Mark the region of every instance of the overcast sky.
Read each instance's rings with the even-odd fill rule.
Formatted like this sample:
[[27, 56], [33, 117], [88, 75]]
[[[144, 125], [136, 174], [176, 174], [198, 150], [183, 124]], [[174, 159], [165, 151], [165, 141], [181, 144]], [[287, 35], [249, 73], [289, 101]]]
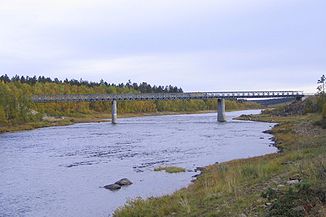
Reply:
[[0, 0], [0, 74], [18, 75], [41, 75], [61, 78], [70, 78], [98, 81], [102, 78], [110, 83], [133, 82], [148, 82], [152, 84], [165, 85], [170, 84], [180, 86], [186, 91], [259, 90], [295, 89], [315, 92], [316, 82], [321, 75], [326, 73], [326, 0], [89, 0]]

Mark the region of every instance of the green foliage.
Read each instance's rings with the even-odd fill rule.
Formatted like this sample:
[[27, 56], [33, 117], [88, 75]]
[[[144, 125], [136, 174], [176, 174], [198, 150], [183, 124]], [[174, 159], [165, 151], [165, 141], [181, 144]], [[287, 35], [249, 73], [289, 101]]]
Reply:
[[2, 125], [6, 125], [7, 124], [7, 120], [6, 116], [5, 111], [2, 105], [0, 105], [0, 127]]
[[264, 193], [263, 191], [261, 195], [264, 199], [265, 198], [271, 201], [272, 200], [276, 198], [277, 196], [277, 191], [274, 189], [269, 187]]
[[[151, 92], [172, 92], [170, 91], [182, 92], [181, 88], [171, 86], [152, 86], [146, 83], [136, 84], [129, 83], [116, 85], [114, 84], [109, 84], [103, 81], [99, 83], [91, 83], [84, 81], [70, 80], [60, 81], [56, 79], [52, 80], [41, 76], [39, 78], [33, 77], [26, 78], [17, 76], [10, 79], [6, 76], [0, 76], [0, 124], [14, 126], [19, 124], [37, 121], [41, 120], [43, 115], [54, 116], [67, 116], [79, 118], [92, 114], [103, 113], [111, 113], [111, 102], [89, 102], [67, 103], [43, 103], [33, 104], [30, 100], [30, 96], [35, 95], [72, 94], [115, 94], [128, 93]], [[118, 101], [118, 114], [135, 113], [175, 112], [193, 112], [205, 110], [217, 110], [217, 100], [176, 100], [172, 101]], [[226, 101], [226, 105], [227, 109], [232, 109], [257, 108], [259, 104], [251, 103], [245, 103], [234, 101]]]
[[325, 95], [325, 91], [326, 77], [325, 75], [320, 76], [322, 77], [316, 82], [320, 85], [317, 87], [318, 93], [318, 94], [323, 95]]
[[19, 82], [19, 83], [31, 85], [46, 83], [61, 84], [68, 84], [71, 86], [78, 86], [95, 87], [104, 86], [108, 88], [114, 88], [112, 89], [119, 88], [129, 90], [127, 89], [132, 89], [142, 93], [179, 93], [184, 91], [182, 89], [175, 86], [170, 85], [166, 86], [155, 86], [157, 85], [152, 86], [145, 82], [139, 84], [133, 83], [129, 80], [127, 83], [113, 84], [108, 83], [102, 79], [98, 82], [89, 82], [81, 79], [79, 80], [74, 79], [68, 80], [69, 79], [61, 80], [57, 79], [59, 78], [51, 79], [50, 77], [38, 76], [40, 77], [32, 76], [34, 77], [25, 76], [27, 77], [15, 75], [10, 79], [7, 74], [0, 76], [0, 82], [9, 83]]
[[316, 122], [316, 124], [321, 126], [322, 128], [326, 129], [326, 96], [324, 95], [320, 95], [322, 96], [318, 96], [317, 102], [318, 106], [318, 109], [321, 113], [321, 117], [322, 115], [321, 119]]
[[252, 165], [248, 165], [248, 166], [242, 168], [242, 175], [243, 177], [252, 178], [258, 178], [259, 176], [258, 168], [257, 167]]
[[323, 107], [322, 113], [322, 117], [321, 120], [317, 121], [316, 124], [319, 125], [324, 129], [326, 129], [326, 102]]
[[326, 105], [326, 95], [319, 95], [321, 96], [317, 96], [317, 103], [318, 111], [321, 112], [323, 111], [323, 107], [325, 103]]
[[322, 115], [323, 119], [326, 119], [326, 101], [323, 106]]
[[309, 99], [309, 98], [305, 101], [304, 110], [304, 114], [310, 113], [314, 112], [314, 107], [312, 99]]
[[26, 122], [32, 120], [33, 116], [30, 111], [31, 105], [28, 89], [28, 85], [19, 83], [5, 83], [0, 81], [0, 117], [2, 124], [17, 124]]
[[243, 101], [231, 100], [226, 100], [225, 104], [226, 110], [230, 111], [233, 110], [250, 109], [256, 109], [262, 107], [258, 104], [253, 102], [247, 101]]
[[297, 204], [298, 202], [296, 201], [300, 200], [301, 194], [297, 191], [296, 191], [292, 188], [291, 188], [284, 194], [286, 195], [281, 195], [278, 197], [276, 197], [276, 199], [272, 206], [268, 212], [266, 216], [267, 217], [302, 217], [304, 216], [304, 212], [305, 211], [296, 209]]

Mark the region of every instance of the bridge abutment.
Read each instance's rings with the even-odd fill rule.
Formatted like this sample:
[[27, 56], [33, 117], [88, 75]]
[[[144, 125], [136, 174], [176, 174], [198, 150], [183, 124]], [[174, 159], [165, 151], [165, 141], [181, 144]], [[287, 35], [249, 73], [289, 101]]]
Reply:
[[217, 99], [218, 103], [217, 104], [217, 121], [220, 122], [226, 122], [225, 111], [225, 99]]
[[117, 102], [118, 101], [114, 100], [112, 102], [112, 124], [117, 124]]

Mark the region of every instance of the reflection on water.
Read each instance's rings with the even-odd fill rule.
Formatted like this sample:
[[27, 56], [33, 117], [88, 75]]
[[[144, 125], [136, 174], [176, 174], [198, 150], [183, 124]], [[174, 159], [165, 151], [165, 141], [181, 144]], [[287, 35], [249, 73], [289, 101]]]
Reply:
[[[261, 132], [270, 128], [273, 124], [241, 121], [232, 121], [231, 119], [242, 114], [258, 113], [258, 110], [251, 111], [233, 112], [227, 113], [228, 123], [217, 123], [215, 113], [206, 114], [163, 116], [119, 119], [119, 125], [112, 125], [108, 123], [97, 123], [77, 124], [69, 126], [44, 128], [25, 132], [0, 134], [0, 216], [76, 216], [80, 217], [107, 216], [128, 200], [139, 196], [143, 197], [156, 196], [171, 193], [189, 184], [195, 172], [189, 172], [178, 174], [167, 174], [163, 172], [153, 172], [154, 168], [162, 164], [180, 166], [192, 171], [197, 167], [238, 158], [243, 158], [275, 152], [275, 148], [271, 146], [267, 135]], [[134, 184], [115, 192], [111, 192], [100, 187], [114, 182], [125, 177], [129, 178]]]

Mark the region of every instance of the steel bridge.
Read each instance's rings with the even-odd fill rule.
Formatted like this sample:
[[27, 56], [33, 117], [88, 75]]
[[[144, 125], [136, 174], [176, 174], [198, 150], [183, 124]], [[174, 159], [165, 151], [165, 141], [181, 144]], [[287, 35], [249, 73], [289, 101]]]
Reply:
[[306, 95], [301, 91], [230, 91], [228, 92], [197, 92], [175, 93], [147, 93], [139, 94], [141, 93], [133, 94], [77, 94], [55, 95], [42, 95], [32, 96], [32, 101], [35, 103], [64, 102], [85, 102], [108, 101], [112, 101], [112, 123], [117, 123], [117, 100], [121, 101], [144, 100], [178, 100], [201, 99], [218, 99], [218, 122], [225, 122], [225, 99], [236, 99], [259, 98], [295, 98], [300, 99]]

